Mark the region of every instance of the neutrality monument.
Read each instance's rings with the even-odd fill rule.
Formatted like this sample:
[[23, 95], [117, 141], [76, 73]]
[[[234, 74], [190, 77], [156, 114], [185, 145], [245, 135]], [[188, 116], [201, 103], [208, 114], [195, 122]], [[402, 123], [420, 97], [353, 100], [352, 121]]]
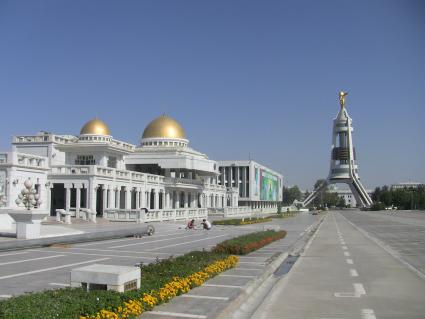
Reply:
[[304, 200], [303, 205], [307, 205], [330, 184], [344, 183], [349, 186], [358, 204], [364, 207], [368, 207], [372, 205], [372, 201], [365, 189], [361, 183], [358, 173], [358, 167], [356, 163], [356, 156], [352, 135], [353, 129], [352, 124], [352, 120], [349, 116], [345, 106], [345, 98], [348, 93], [341, 91], [339, 94], [340, 110], [333, 122], [332, 147], [330, 166], [330, 170], [326, 182], [322, 184], [317, 188]]

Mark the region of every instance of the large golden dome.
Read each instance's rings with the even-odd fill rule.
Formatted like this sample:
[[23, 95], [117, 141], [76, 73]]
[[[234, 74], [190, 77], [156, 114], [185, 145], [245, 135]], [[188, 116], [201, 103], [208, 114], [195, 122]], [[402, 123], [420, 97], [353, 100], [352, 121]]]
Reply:
[[80, 132], [80, 135], [88, 134], [99, 135], [111, 135], [109, 128], [104, 122], [99, 119], [95, 118], [86, 123], [82, 128]]
[[182, 127], [177, 121], [170, 117], [165, 115], [161, 115], [148, 124], [143, 133], [142, 138], [171, 138], [186, 139], [185, 131]]

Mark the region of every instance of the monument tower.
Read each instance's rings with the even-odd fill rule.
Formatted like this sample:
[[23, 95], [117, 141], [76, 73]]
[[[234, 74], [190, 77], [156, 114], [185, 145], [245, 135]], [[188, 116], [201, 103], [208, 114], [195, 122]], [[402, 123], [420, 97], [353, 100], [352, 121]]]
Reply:
[[341, 108], [337, 116], [333, 121], [332, 148], [329, 174], [325, 183], [322, 184], [318, 187], [304, 200], [303, 205], [307, 205], [330, 184], [343, 183], [349, 186], [358, 204], [363, 207], [368, 207], [372, 205], [372, 200], [361, 183], [358, 173], [358, 167], [356, 163], [356, 153], [353, 144], [352, 134], [353, 130], [352, 124], [352, 120], [349, 116], [345, 106], [345, 98], [348, 93], [341, 91], [339, 94], [339, 99]]

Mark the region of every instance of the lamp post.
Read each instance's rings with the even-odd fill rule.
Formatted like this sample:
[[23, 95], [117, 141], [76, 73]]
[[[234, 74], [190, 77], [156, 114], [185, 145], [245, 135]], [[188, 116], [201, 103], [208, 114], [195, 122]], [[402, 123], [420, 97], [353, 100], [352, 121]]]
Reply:
[[40, 238], [41, 221], [48, 215], [47, 211], [38, 210], [36, 211], [32, 211], [33, 208], [38, 208], [42, 202], [39, 195], [35, 189], [33, 188], [33, 184], [29, 178], [24, 183], [24, 188], [22, 189], [15, 202], [18, 206], [24, 206], [27, 210], [13, 210], [13, 209], [8, 212], [9, 216], [13, 218], [16, 223], [16, 235], [18, 239], [31, 239]]
[[23, 205], [27, 210], [31, 210], [33, 208], [38, 207], [40, 206], [42, 202], [40, 198], [40, 195], [36, 193], [38, 192], [33, 188], [33, 184], [30, 179], [27, 179], [24, 183], [24, 187], [19, 195], [15, 202], [18, 206]]
[[5, 194], [0, 194], [0, 207], [6, 206], [7, 201], [6, 198]]

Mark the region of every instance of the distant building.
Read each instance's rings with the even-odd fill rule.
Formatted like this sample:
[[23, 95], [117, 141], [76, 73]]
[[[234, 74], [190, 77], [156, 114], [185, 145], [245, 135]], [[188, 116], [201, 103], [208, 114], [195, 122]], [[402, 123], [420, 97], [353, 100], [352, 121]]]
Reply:
[[[352, 207], [352, 208], [357, 207], [357, 203], [355, 197], [352, 193], [350, 189], [341, 189], [334, 185], [330, 185], [327, 190], [332, 193], [336, 193], [339, 197], [344, 199], [347, 206]], [[371, 196], [373, 191], [371, 190], [366, 190], [366, 191], [370, 197]]]
[[424, 186], [425, 184], [416, 182], [401, 182], [403, 183], [393, 184], [391, 187], [391, 189], [416, 189], [421, 186]]
[[234, 161], [229, 160], [225, 161], [218, 161], [219, 171], [220, 175], [218, 179], [218, 185], [227, 187], [225, 189], [235, 189], [238, 193], [238, 206], [248, 206], [252, 208], [275, 208], [282, 199], [283, 176], [280, 174], [252, 160], [248, 160]]

